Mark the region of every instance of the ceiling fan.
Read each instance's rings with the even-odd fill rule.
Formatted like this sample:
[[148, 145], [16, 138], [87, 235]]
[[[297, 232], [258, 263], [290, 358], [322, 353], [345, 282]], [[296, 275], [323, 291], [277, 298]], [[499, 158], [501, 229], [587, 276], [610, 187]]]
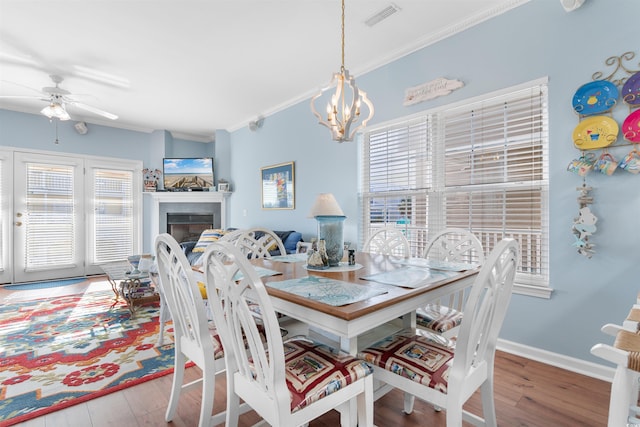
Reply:
[[40, 92], [40, 96], [11, 96], [13, 95], [0, 96], [0, 98], [32, 98], [39, 99], [49, 103], [41, 111], [41, 113], [51, 119], [56, 118], [62, 121], [71, 119], [66, 109], [65, 105], [72, 105], [108, 119], [113, 120], [119, 119], [117, 115], [104, 111], [92, 106], [83, 103], [74, 98], [73, 94], [67, 90], [60, 87], [59, 86], [63, 79], [60, 75], [49, 75], [56, 87], [45, 87], [39, 90], [28, 88]]

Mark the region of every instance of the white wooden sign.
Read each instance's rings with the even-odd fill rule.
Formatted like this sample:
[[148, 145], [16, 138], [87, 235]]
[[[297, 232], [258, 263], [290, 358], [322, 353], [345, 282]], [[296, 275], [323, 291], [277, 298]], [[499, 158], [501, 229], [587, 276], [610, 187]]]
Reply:
[[420, 85], [408, 88], [405, 91], [405, 96], [403, 104], [404, 106], [408, 106], [441, 96], [449, 95], [454, 90], [458, 89], [464, 86], [464, 83], [458, 80], [451, 80], [441, 77]]

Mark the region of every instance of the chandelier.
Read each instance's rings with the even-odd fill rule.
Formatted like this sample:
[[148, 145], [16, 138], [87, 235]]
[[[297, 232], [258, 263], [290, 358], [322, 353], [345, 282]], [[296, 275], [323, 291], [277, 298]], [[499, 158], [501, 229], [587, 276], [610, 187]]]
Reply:
[[[315, 101], [322, 96], [323, 90], [311, 98], [311, 110], [318, 119], [320, 124], [327, 127], [331, 131], [332, 139], [339, 142], [352, 141], [356, 132], [366, 126], [367, 122], [373, 117], [374, 111], [373, 105], [364, 91], [358, 89], [354, 78], [344, 66], [345, 50], [345, 32], [344, 28], [345, 14], [345, 2], [342, 0], [342, 11], [341, 42], [342, 61], [340, 72], [334, 73], [328, 89], [333, 89], [334, 92], [326, 108], [327, 117], [325, 121], [315, 107]], [[361, 117], [361, 107], [364, 103], [368, 110], [368, 116], [358, 124]], [[356, 127], [351, 129], [352, 125]]]

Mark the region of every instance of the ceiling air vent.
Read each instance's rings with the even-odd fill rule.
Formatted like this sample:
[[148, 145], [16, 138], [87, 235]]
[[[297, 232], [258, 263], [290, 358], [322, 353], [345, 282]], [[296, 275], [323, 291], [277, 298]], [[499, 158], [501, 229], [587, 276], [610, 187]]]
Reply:
[[400, 8], [392, 3], [386, 7], [373, 15], [365, 21], [366, 26], [372, 27], [400, 10]]

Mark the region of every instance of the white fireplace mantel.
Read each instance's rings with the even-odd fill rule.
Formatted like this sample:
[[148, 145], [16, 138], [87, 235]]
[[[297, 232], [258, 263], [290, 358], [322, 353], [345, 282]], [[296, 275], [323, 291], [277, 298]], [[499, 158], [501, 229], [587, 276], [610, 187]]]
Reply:
[[167, 203], [176, 203], [180, 204], [191, 203], [220, 203], [221, 227], [223, 229], [227, 228], [226, 219], [227, 208], [226, 204], [227, 198], [233, 193], [229, 192], [188, 191], [184, 192], [143, 192], [144, 196], [150, 198], [152, 202], [150, 219], [151, 243], [152, 248], [158, 234], [165, 232], [165, 230], [160, 230], [160, 205]]

